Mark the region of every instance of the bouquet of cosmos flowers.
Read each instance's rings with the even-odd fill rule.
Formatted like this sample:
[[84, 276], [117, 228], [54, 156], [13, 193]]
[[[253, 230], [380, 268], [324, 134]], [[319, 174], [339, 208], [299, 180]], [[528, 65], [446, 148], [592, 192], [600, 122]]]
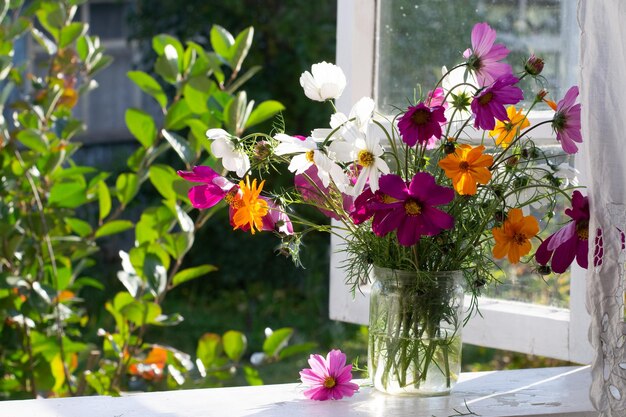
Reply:
[[[560, 231], [542, 242], [537, 236], [542, 220], [528, 214], [527, 207], [541, 205], [548, 220], [560, 194], [571, 200], [567, 191], [577, 185], [566, 157], [576, 152], [581, 139], [578, 87], [571, 87], [557, 104], [548, 98], [548, 91], [541, 89], [529, 100], [527, 109], [514, 107], [525, 98], [518, 82], [532, 76], [540, 86], [543, 61], [532, 54], [518, 74], [502, 60], [510, 53], [504, 45], [495, 43], [496, 32], [487, 23], [478, 23], [471, 32], [471, 46], [463, 53], [464, 61], [445, 72], [435, 87], [396, 115], [377, 114], [374, 101], [367, 96], [355, 103], [348, 115], [336, 111], [327, 128], [314, 129], [308, 136], [286, 134], [282, 125], [273, 135], [254, 133], [239, 138], [219, 128], [206, 131], [213, 155], [221, 161], [221, 169], [198, 165], [191, 172], [179, 171], [181, 178], [198, 183], [188, 194], [193, 207], [205, 210], [223, 201], [228, 205], [232, 227], [248, 232], [272, 231], [282, 239], [281, 249], [296, 258], [301, 237], [312, 229], [343, 233], [346, 243], [348, 281], [357, 287], [372, 265], [394, 269], [423, 271], [468, 270], [468, 289], [474, 294], [492, 275], [494, 257], [516, 263], [531, 252], [533, 239], [540, 243], [536, 258], [541, 271], [548, 272], [550, 261], [555, 272], [563, 272], [575, 258], [586, 268], [588, 208], [585, 196], [575, 194], [572, 208], [566, 212], [573, 220]], [[347, 80], [339, 67], [322, 61], [299, 78], [305, 94], [312, 100], [331, 103], [341, 95]], [[286, 164], [294, 176], [292, 190], [268, 190], [262, 177], [279, 164]], [[562, 153], [534, 145], [532, 131], [540, 125], [551, 124]], [[337, 222], [335, 226], [313, 224], [297, 215], [296, 205], [312, 205]], [[554, 111], [552, 119], [531, 126], [527, 117], [530, 111], [544, 105]]]
[[[473, 26], [470, 47], [463, 54], [463, 62], [443, 71], [441, 79], [429, 91], [406, 93], [415, 98], [395, 115], [380, 114], [371, 98], [365, 97], [356, 102], [348, 114], [334, 112], [328, 127], [316, 129], [306, 136], [287, 133], [282, 125], [271, 135], [253, 133], [240, 138], [220, 129], [210, 129], [207, 133], [213, 155], [221, 160], [221, 173], [208, 166], [197, 166], [190, 172], [178, 172], [181, 177], [197, 183], [188, 193], [193, 206], [204, 210], [223, 201], [228, 205], [232, 227], [253, 233], [270, 230], [282, 239], [281, 250], [298, 260], [299, 241], [311, 229], [339, 233], [345, 240], [347, 282], [355, 291], [372, 270], [411, 272], [414, 281], [410, 288], [402, 290], [398, 303], [404, 310], [384, 316], [386, 337], [381, 346], [370, 337], [370, 367], [379, 366], [378, 360], [371, 362], [373, 349], [394, 360], [384, 365], [379, 379], [386, 391], [388, 381], [394, 380], [400, 393], [409, 385], [418, 387], [435, 365], [449, 391], [454, 376], [448, 358], [461, 349], [454, 331], [441, 330], [441, 324], [459, 321], [453, 315], [458, 308], [445, 301], [431, 302], [442, 294], [457, 297], [452, 290], [423, 277], [427, 272], [455, 271], [464, 278], [464, 290], [473, 296], [472, 309], [483, 285], [493, 280], [498, 264], [493, 260], [506, 258], [512, 263], [535, 259], [537, 272], [564, 272], [575, 258], [582, 267], [587, 267], [589, 210], [587, 199], [578, 190], [569, 195], [576, 186], [575, 171], [567, 162], [582, 140], [577, 87], [572, 87], [555, 103], [542, 86], [543, 61], [532, 54], [517, 73], [504, 60], [510, 52], [504, 45], [495, 43], [496, 33], [486, 22]], [[322, 61], [299, 78], [305, 94], [312, 100], [330, 103], [342, 94], [347, 80], [339, 67]], [[572, 219], [544, 241], [537, 234], [549, 225], [560, 195], [573, 206], [564, 212]], [[295, 175], [291, 189], [274, 189], [261, 178], [282, 163]], [[335, 221], [334, 225], [312, 223], [298, 214], [297, 205], [313, 206]], [[532, 139], [537, 126], [550, 123], [556, 139], [552, 146], [537, 147]], [[524, 78], [535, 78], [538, 90], [520, 106], [525, 97], [519, 83]], [[552, 110], [552, 118], [532, 125], [528, 114], [534, 109]], [[428, 332], [430, 339], [412, 346], [404, 342], [410, 338], [423, 338]], [[537, 216], [530, 214], [530, 207], [540, 207]]]

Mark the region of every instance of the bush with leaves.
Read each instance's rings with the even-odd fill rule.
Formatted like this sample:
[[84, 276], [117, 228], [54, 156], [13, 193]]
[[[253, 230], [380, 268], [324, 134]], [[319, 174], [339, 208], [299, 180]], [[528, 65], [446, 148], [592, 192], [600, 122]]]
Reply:
[[[219, 385], [241, 368], [249, 383], [261, 383], [257, 370], [245, 361], [247, 345], [245, 334], [232, 330], [222, 335], [208, 333], [200, 338], [195, 358], [168, 345], [148, 343], [145, 336], [150, 326], [173, 326], [184, 320], [178, 313], [161, 311], [164, 299], [170, 289], [215, 270], [215, 266], [207, 264], [181, 270], [184, 257], [194, 243], [194, 235], [216, 211], [208, 211], [192, 219], [186, 186], [169, 165], [159, 163], [159, 158], [173, 150], [185, 169], [199, 163], [216, 165], [208, 150], [204, 131], [217, 126], [236, 134], [281, 112], [282, 104], [270, 100], [255, 106], [239, 88], [257, 69], [239, 74], [251, 44], [254, 30], [250, 27], [235, 37], [217, 25], [212, 32], [213, 53], [190, 41], [184, 46], [175, 38], [165, 35], [154, 37], [153, 47], [158, 56], [154, 67], [165, 88], [147, 73], [137, 71], [127, 74], [139, 88], [154, 98], [162, 112], [160, 126], [148, 112], [130, 108], [126, 114], [126, 124], [141, 146], [128, 158], [128, 171], [116, 175], [74, 163], [72, 156], [81, 145], [74, 140], [86, 127], [71, 112], [81, 97], [98, 84], [91, 78], [111, 62], [97, 38], [87, 35], [88, 25], [73, 20], [82, 0], [9, 1], [0, 2], [0, 109], [7, 117], [0, 118], [0, 397], [13, 398], [98, 394], [117, 394], [123, 390]], [[125, 288], [104, 306], [114, 319], [115, 328], [97, 330], [103, 342], [101, 347], [85, 342], [93, 338], [81, 293], [87, 286], [103, 288], [93, 256], [103, 238], [132, 230], [134, 246], [127, 251], [120, 251], [122, 269], [117, 275]], [[37, 77], [26, 64], [17, 62], [14, 48], [18, 39], [30, 35], [49, 57], [46, 74]], [[281, 329], [267, 335], [261, 362], [271, 362], [310, 346], [286, 346], [293, 329]], [[143, 210], [138, 222], [129, 221], [126, 208], [148, 182], [162, 195], [162, 201]], [[93, 220], [84, 213], [98, 213]]]

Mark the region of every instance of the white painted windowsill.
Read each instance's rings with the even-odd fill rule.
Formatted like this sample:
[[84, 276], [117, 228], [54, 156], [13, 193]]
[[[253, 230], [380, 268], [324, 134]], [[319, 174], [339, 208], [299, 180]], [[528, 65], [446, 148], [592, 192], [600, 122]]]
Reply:
[[471, 412], [483, 417], [549, 417], [595, 417], [599, 414], [594, 411], [589, 399], [590, 374], [589, 367], [562, 367], [508, 371], [464, 373], [450, 396], [427, 398], [389, 396], [376, 392], [373, 388], [364, 386], [352, 397], [337, 401], [318, 402], [305, 399], [302, 393], [304, 386], [297, 384], [270, 385], [255, 387], [240, 387], [190, 390], [133, 394], [119, 398], [103, 397], [90, 397], [0, 402], [0, 416], [72, 417], [242, 417], [246, 416], [265, 417], [291, 417], [306, 416], [329, 417], [349, 416], [372, 417], [444, 417], [466, 415]]

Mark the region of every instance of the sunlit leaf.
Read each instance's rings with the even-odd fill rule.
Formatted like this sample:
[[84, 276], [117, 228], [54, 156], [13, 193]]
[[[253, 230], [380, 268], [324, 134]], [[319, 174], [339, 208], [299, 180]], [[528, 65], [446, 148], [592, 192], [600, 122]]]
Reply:
[[144, 148], [148, 148], [153, 145], [157, 137], [157, 130], [156, 125], [152, 117], [147, 113], [141, 110], [133, 108], [129, 108], [125, 114], [126, 125], [131, 133], [141, 144]]
[[264, 342], [263, 347], [263, 351], [269, 356], [274, 357], [278, 356], [280, 352], [288, 343], [293, 333], [293, 328], [282, 328], [281, 329], [275, 330], [272, 334], [268, 336]]
[[265, 121], [269, 119], [286, 108], [279, 102], [273, 100], [269, 100], [261, 103], [253, 110], [245, 125], [246, 129], [250, 127]]
[[232, 360], [236, 362], [240, 360], [244, 353], [247, 347], [247, 341], [246, 336], [242, 333], [234, 330], [230, 330], [223, 334], [222, 338], [224, 351], [228, 357]]
[[203, 265], [182, 270], [177, 273], [173, 278], [172, 282], [172, 286], [174, 287], [190, 280], [198, 278], [203, 276], [209, 273], [217, 270], [218, 268], [213, 265]]
[[104, 181], [100, 181], [98, 184], [98, 189], [99, 211], [99, 219], [102, 220], [108, 216], [110, 212], [111, 208], [111, 199], [110, 192], [108, 187]]
[[157, 101], [162, 108], [167, 108], [167, 97], [162, 88], [156, 80], [152, 77], [146, 73], [142, 71], [131, 71], [126, 74], [141, 90], [150, 95]]
[[113, 220], [101, 226], [96, 232], [95, 237], [98, 238], [119, 233], [127, 230], [133, 228], [133, 222], [126, 220]]

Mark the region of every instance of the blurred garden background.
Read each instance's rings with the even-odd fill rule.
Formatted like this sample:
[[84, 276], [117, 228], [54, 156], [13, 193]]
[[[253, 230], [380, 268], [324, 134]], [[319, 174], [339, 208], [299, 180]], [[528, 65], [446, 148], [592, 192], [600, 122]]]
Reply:
[[[255, 130], [270, 132], [281, 107], [287, 131], [306, 135], [314, 128], [327, 125], [332, 108], [312, 105], [299, 88], [299, 75], [317, 61], [335, 62], [336, 1], [313, 2], [292, 0], [192, 0], [68, 1], [3, 1], [3, 85], [15, 84], [3, 97], [4, 112], [1, 168], [7, 173], [0, 183], [0, 280], [0, 309], [3, 321], [0, 333], [0, 398], [10, 398], [206, 386], [295, 382], [310, 353], [339, 348], [362, 366], [366, 365], [367, 328], [328, 320], [329, 235], [308, 234], [301, 252], [301, 268], [276, 250], [279, 242], [273, 235], [233, 232], [224, 206], [207, 218], [186, 206], [188, 217], [174, 215], [185, 207], [185, 191], [166, 168], [185, 169], [191, 163], [212, 162], [201, 139], [207, 127], [229, 126], [228, 112], [246, 91], [244, 102], [269, 103]], [[467, 346], [464, 350], [464, 370], [482, 370], [551, 365], [556, 361]], [[216, 51], [216, 29], [225, 40], [252, 40], [248, 52]], [[66, 127], [75, 119], [85, 121], [87, 129], [72, 139], [83, 146], [71, 148]], [[89, 80], [92, 70], [99, 87], [87, 93], [76, 86]], [[30, 193], [32, 187], [51, 197], [41, 207]], [[44, 227], [32, 226], [28, 211], [40, 211]], [[136, 271], [121, 264], [120, 250], [128, 254]], [[69, 282], [59, 285], [59, 271], [65, 261]], [[154, 307], [168, 319], [148, 321]], [[186, 233], [191, 237], [180, 251], [176, 242]], [[550, 293], [556, 287], [540, 280], [538, 285]], [[50, 241], [49, 248], [33, 249], [38, 241]], [[290, 181], [278, 171], [273, 182]], [[154, 261], [154, 271], [146, 272], [147, 259]], [[326, 221], [321, 213], [309, 212], [319, 222]], [[151, 236], [146, 230], [164, 230], [162, 234]], [[281, 328], [285, 337], [270, 337]], [[25, 160], [15, 167], [15, 154]], [[23, 175], [35, 168], [41, 175]], [[191, 230], [184, 229], [187, 219], [193, 223]], [[157, 126], [165, 126], [166, 133], [157, 133]], [[54, 346], [64, 340], [66, 350]], [[67, 202], [81, 194], [75, 205]], [[57, 260], [47, 250], [54, 247]], [[159, 276], [160, 266], [169, 273]], [[67, 179], [82, 174], [80, 181]], [[61, 157], [63, 164], [49, 162]], [[78, 221], [62, 222], [68, 216]]]

